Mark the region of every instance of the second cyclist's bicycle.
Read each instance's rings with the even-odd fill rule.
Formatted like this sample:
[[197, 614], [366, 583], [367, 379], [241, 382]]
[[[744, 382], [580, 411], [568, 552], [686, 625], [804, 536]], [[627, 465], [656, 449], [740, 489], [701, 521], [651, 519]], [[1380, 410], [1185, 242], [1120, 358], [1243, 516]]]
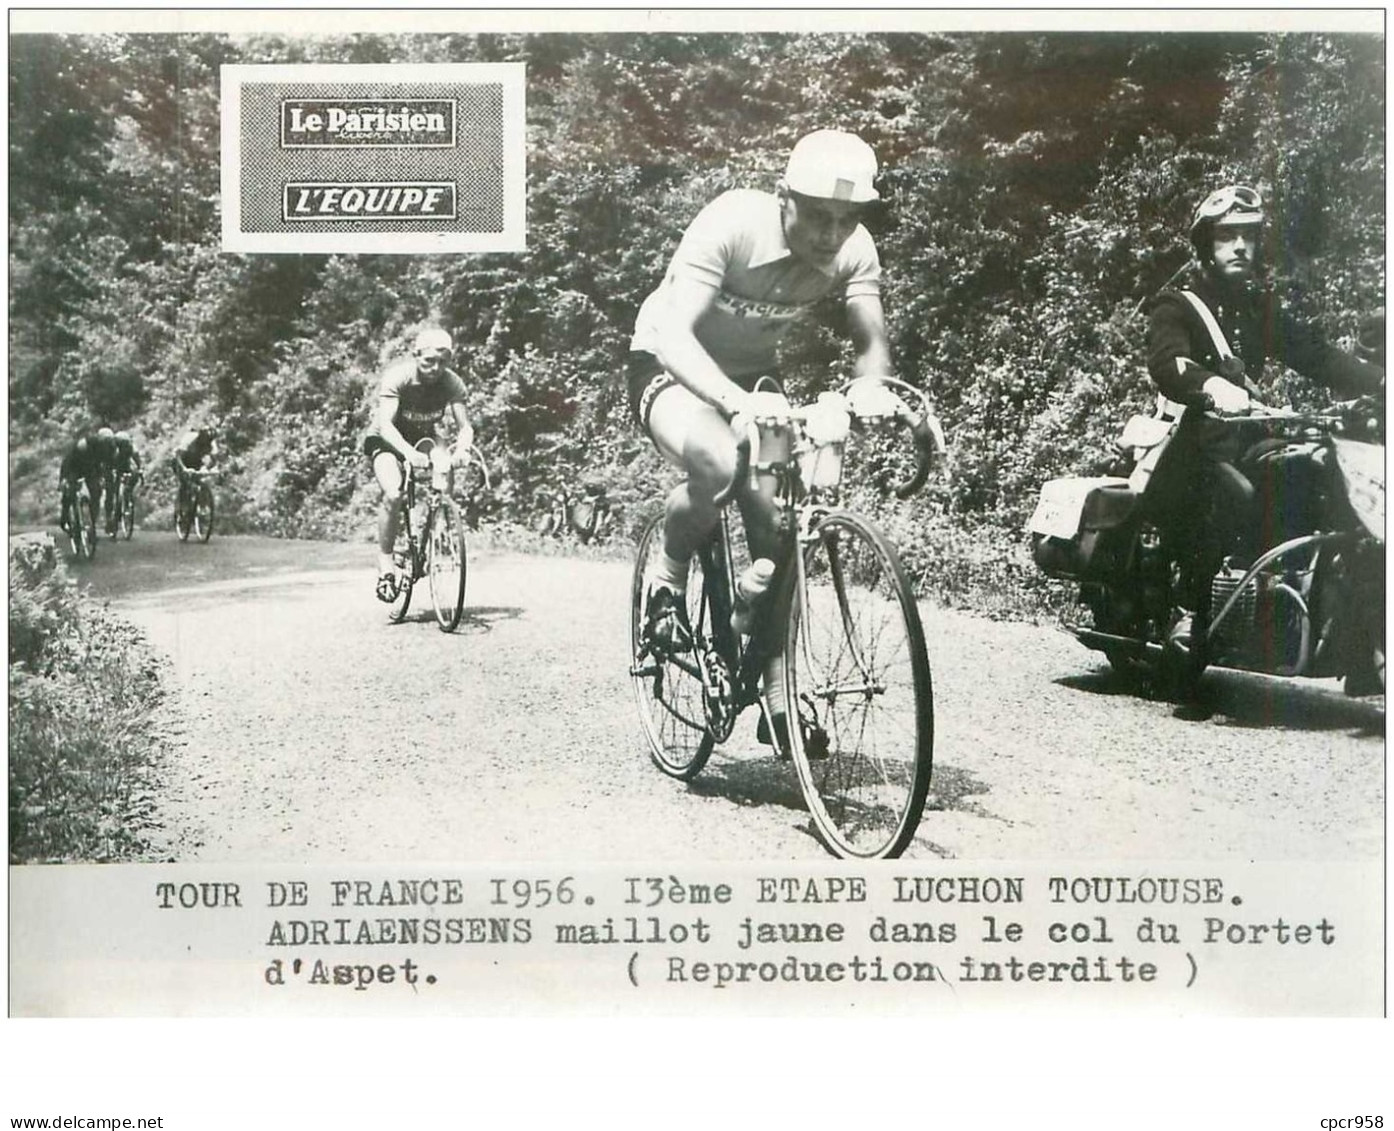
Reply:
[[[841, 409], [841, 427], [828, 428], [823, 404], [796, 409], [785, 408], [758, 419], [758, 434], [741, 441], [738, 477], [716, 500], [724, 505], [748, 472], [772, 478], [782, 547], [770, 591], [757, 603], [746, 633], [733, 624], [737, 578], [735, 527], [728, 511], [690, 565], [685, 616], [665, 639], [655, 632], [647, 610], [648, 579], [664, 545], [664, 516], [651, 521], [641, 537], [631, 592], [632, 680], [643, 729], [656, 766], [685, 781], [701, 772], [714, 748], [728, 740], [743, 709], [759, 703], [767, 735], [792, 758], [813, 823], [828, 848], [839, 857], [878, 858], [900, 856], [914, 836], [926, 799], [932, 770], [933, 712], [931, 679], [924, 632], [912, 587], [895, 550], [871, 521], [838, 505], [848, 417]], [[923, 486], [933, 452], [933, 438], [922, 417], [914, 428], [917, 463], [911, 479], [895, 488], [903, 498]], [[770, 660], [782, 655], [785, 712], [782, 731], [760, 687]]]
[[215, 506], [211, 483], [217, 473], [213, 468], [195, 469], [186, 468], [181, 472], [175, 511], [175, 527], [180, 541], [187, 541], [192, 533], [200, 542], [207, 543], [213, 531]]
[[114, 521], [108, 532], [114, 540], [119, 534], [127, 541], [133, 537], [135, 514], [135, 491], [140, 480], [138, 472], [128, 471], [121, 474], [117, 480]]
[[[421, 469], [405, 467], [402, 515], [393, 554], [396, 590], [389, 607], [389, 619], [396, 624], [406, 617], [416, 583], [426, 577], [437, 624], [442, 632], [453, 632], [462, 618], [467, 574], [467, 562], [461, 509], [451, 494], [453, 472], [449, 450], [428, 437], [418, 442], [415, 447], [428, 455], [431, 464]], [[468, 466], [479, 471], [487, 490], [489, 479], [488, 467], [478, 449], [470, 448]]]

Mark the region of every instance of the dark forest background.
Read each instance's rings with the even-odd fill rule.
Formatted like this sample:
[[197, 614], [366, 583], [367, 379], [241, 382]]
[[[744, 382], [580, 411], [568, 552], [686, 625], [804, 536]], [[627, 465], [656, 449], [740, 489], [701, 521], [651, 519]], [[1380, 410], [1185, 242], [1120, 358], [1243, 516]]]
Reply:
[[[57, 522], [57, 460], [73, 435], [102, 423], [131, 430], [147, 461], [162, 460], [189, 421], [219, 419], [229, 455], [219, 503], [231, 528], [282, 535], [368, 538], [377, 494], [358, 448], [380, 371], [418, 320], [435, 315], [453, 329], [480, 439], [501, 476], [493, 503], [497, 522], [526, 524], [546, 483], [607, 482], [632, 526], [668, 475], [627, 422], [622, 365], [636, 308], [659, 278], [684, 226], [706, 201], [730, 186], [772, 187], [795, 138], [829, 125], [859, 132], [881, 156], [884, 203], [870, 221], [886, 270], [885, 297], [899, 374], [933, 396], [950, 434], [952, 457], [918, 500], [889, 504], [868, 487], [858, 501], [881, 514], [916, 577], [944, 597], [1032, 586], [1019, 530], [1045, 478], [1108, 465], [1117, 427], [1152, 395], [1141, 363], [1142, 303], [1188, 260], [1188, 216], [1203, 193], [1231, 179], [1259, 184], [1270, 202], [1269, 261], [1290, 298], [1341, 341], [1384, 296], [1384, 40], [1378, 36], [1119, 34], [547, 35], [290, 37], [12, 35], [9, 77], [9, 458], [11, 523]], [[528, 252], [508, 256], [240, 256], [219, 252], [219, 65], [291, 62], [521, 61], [527, 63]], [[832, 304], [789, 341], [786, 366], [798, 388], [825, 388], [846, 358]], [[157, 471], [147, 498], [163, 508], [171, 484]]]

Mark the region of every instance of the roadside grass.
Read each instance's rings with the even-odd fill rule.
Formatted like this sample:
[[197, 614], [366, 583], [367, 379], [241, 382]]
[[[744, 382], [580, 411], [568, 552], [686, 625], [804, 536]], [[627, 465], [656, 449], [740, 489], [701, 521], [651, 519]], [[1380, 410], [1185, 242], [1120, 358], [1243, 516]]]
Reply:
[[163, 663], [139, 630], [77, 590], [50, 535], [11, 540], [9, 551], [9, 863], [120, 862], [151, 857], [159, 831], [156, 814], [157, 766], [169, 743], [156, 720], [166, 690]]

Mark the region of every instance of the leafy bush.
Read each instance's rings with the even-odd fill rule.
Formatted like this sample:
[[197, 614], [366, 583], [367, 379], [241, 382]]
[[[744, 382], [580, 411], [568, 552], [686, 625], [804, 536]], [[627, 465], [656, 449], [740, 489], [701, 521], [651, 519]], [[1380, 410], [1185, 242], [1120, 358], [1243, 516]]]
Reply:
[[[11, 62], [11, 199], [10, 382], [11, 521], [36, 521], [51, 514], [53, 472], [64, 441], [101, 420], [130, 427], [154, 464], [194, 415], [224, 420], [227, 475], [218, 483], [219, 529], [336, 537], [370, 533], [377, 492], [358, 446], [381, 367], [402, 349], [411, 325], [431, 316], [452, 329], [479, 436], [500, 476], [490, 521], [530, 526], [539, 488], [605, 482], [632, 530], [663, 476], [624, 411], [623, 363], [635, 315], [697, 211], [727, 187], [772, 187], [792, 141], [813, 127], [855, 129], [879, 153], [884, 203], [866, 217], [885, 267], [883, 289], [896, 372], [931, 395], [951, 437], [953, 468], [897, 520], [951, 594], [1021, 582], [1017, 598], [990, 598], [992, 609], [1039, 598], [1016, 534], [1045, 479], [1107, 466], [1116, 429], [1153, 394], [1143, 363], [1144, 304], [1190, 257], [1186, 222], [1203, 191], [1230, 180], [1260, 185], [1269, 200], [1272, 273], [1295, 305], [1345, 339], [1384, 293], [1384, 41], [1378, 34], [581, 34], [233, 38], [218, 35], [19, 37]], [[292, 59], [322, 62], [511, 60], [528, 64], [528, 250], [464, 256], [234, 256], [221, 253], [217, 211], [218, 66]], [[849, 361], [835, 302], [788, 338], [783, 372], [815, 394]], [[153, 475], [146, 499], [167, 525], [172, 479]]]
[[70, 581], [51, 537], [13, 541], [9, 555], [9, 859], [11, 863], [126, 861], [149, 854], [156, 827], [153, 799], [155, 764], [166, 744], [155, 715], [164, 698], [162, 665], [139, 630], [79, 593]]

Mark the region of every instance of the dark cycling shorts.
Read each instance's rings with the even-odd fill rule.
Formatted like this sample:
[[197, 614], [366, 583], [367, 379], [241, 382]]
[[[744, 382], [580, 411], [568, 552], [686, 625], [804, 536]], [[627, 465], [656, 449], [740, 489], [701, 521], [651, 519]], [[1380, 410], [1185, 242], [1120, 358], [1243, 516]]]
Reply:
[[653, 401], [659, 392], [676, 383], [676, 379], [666, 372], [656, 356], [646, 351], [636, 350], [628, 354], [626, 375], [629, 407], [632, 418], [647, 434], [649, 412]]
[[[666, 371], [655, 356], [645, 351], [634, 350], [629, 354], [627, 364], [628, 403], [632, 417], [644, 432], [648, 434], [649, 415], [654, 401], [660, 393], [671, 386], [680, 384], [676, 378]], [[773, 374], [732, 379], [749, 392], [762, 382], [773, 381], [776, 390], [783, 387]]]
[[[389, 444], [377, 433], [369, 433], [363, 438], [362, 449], [371, 466], [378, 453], [388, 452], [397, 458], [398, 462], [404, 464], [405, 462], [399, 452]], [[424, 433], [418, 436], [403, 430], [402, 435], [409, 445], [414, 446], [422, 439], [429, 437], [432, 433]]]

